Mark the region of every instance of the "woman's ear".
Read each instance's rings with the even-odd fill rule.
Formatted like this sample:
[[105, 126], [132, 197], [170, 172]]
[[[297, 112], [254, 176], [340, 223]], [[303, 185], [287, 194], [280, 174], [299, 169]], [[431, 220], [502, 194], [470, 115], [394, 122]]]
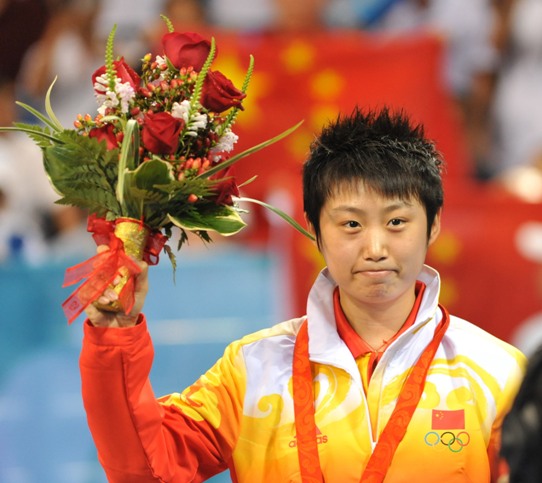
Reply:
[[428, 244], [428, 246], [432, 244], [438, 237], [440, 233], [442, 208], [440, 208], [437, 212], [433, 221], [429, 235]]
[[313, 241], [316, 245], [318, 248], [318, 243], [315, 230], [313, 224], [309, 221], [306, 211], [304, 214], [305, 224], [306, 222], [307, 231], [312, 235], [313, 239]]

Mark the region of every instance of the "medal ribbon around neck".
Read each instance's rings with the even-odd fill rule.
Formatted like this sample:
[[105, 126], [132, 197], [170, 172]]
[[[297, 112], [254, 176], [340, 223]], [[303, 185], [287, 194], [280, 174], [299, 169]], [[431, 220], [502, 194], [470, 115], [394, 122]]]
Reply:
[[[389, 420], [381, 434], [360, 480], [365, 483], [378, 483], [383, 481], [390, 466], [395, 452], [405, 433], [422, 395], [427, 374], [431, 363], [449, 325], [449, 312], [439, 304], [443, 317], [436, 329], [432, 340], [424, 350], [408, 376], [397, 400], [396, 405]], [[297, 447], [302, 483], [323, 483], [324, 479], [319, 459], [315, 418], [313, 378], [309, 356], [309, 348], [308, 325], [306, 320], [302, 325], [296, 339], [293, 360], [293, 392]]]

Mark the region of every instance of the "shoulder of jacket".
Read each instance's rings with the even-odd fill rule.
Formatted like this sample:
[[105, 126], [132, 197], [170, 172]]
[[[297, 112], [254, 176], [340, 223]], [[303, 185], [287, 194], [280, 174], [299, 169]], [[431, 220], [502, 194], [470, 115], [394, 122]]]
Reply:
[[306, 317], [300, 317], [284, 321], [268, 328], [262, 329], [246, 335], [241, 338], [230, 343], [226, 349], [226, 352], [237, 353], [243, 348], [252, 345], [265, 342], [266, 343], [279, 343], [285, 339], [283, 338], [288, 338], [293, 341]]
[[450, 321], [450, 326], [445, 337], [456, 346], [461, 348], [460, 352], [464, 352], [466, 355], [475, 357], [477, 355], [493, 358], [509, 358], [522, 368], [525, 366], [526, 359], [521, 351], [509, 343], [497, 337], [478, 326], [468, 321], [456, 316], [451, 316]]
[[300, 317], [281, 322], [268, 328], [263, 329], [245, 336], [238, 341], [242, 345], [246, 345], [251, 344], [260, 340], [275, 338], [279, 338], [284, 336], [289, 337], [295, 337], [298, 332], [301, 325], [304, 321], [306, 317]]

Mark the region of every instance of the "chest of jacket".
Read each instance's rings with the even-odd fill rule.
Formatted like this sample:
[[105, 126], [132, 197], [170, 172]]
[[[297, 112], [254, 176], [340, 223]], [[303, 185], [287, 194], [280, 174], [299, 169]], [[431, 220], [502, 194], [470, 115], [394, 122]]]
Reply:
[[[473, 481], [488, 481], [489, 476], [487, 448], [494, 412], [487, 396], [487, 388], [476, 372], [464, 362], [437, 357], [430, 368], [423, 394], [403, 440], [397, 449], [386, 482], [419, 481], [420, 467], [431, 476], [431, 481], [467, 481], [466, 474]], [[315, 403], [316, 438], [322, 469], [327, 482], [341, 482], [358, 481], [382, 430], [388, 421], [409, 370], [396, 364], [382, 365], [374, 374], [366, 395], [360, 383], [360, 378], [345, 369], [326, 364], [313, 363]], [[262, 350], [270, 348], [258, 347], [258, 364], [252, 365], [251, 348], [246, 348], [247, 382], [240, 436], [234, 452], [235, 467], [239, 481], [300, 481], [294, 417], [291, 372], [291, 346], [294, 338], [286, 337], [279, 345], [281, 350], [272, 350], [262, 364]], [[371, 412], [376, 423], [374, 431], [369, 420]]]

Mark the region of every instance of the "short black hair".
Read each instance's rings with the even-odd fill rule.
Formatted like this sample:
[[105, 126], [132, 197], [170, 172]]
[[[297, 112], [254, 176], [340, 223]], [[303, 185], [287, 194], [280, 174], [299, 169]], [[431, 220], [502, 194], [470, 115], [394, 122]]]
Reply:
[[314, 228], [317, 241], [320, 236], [320, 213], [327, 199], [339, 189], [346, 186], [358, 186], [360, 180], [369, 188], [386, 197], [404, 199], [417, 199], [425, 208], [428, 226], [427, 230], [428, 238], [436, 215], [444, 200], [441, 172], [444, 165], [443, 159], [433, 143], [426, 138], [422, 124], [414, 124], [403, 111], [393, 111], [386, 106], [381, 109], [364, 111], [357, 107], [348, 115], [340, 115], [326, 126], [311, 146], [309, 155], [303, 167], [303, 194], [304, 210], [308, 220]]

